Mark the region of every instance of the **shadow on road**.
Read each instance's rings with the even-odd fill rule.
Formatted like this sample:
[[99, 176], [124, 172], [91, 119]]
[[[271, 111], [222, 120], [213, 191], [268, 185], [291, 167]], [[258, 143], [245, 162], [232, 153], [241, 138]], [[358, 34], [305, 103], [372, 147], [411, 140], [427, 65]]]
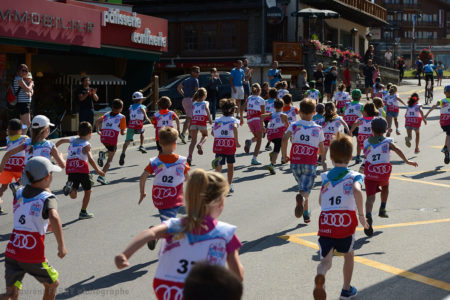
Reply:
[[251, 176], [243, 177], [238, 177], [233, 180], [233, 183], [236, 183], [248, 181], [252, 181], [260, 179], [267, 176], [271, 176], [267, 173], [264, 173], [260, 174], [256, 174]]
[[[88, 282], [96, 277], [92, 276], [86, 279], [74, 284], [64, 290], [66, 291], [57, 295], [55, 299], [63, 299], [78, 298], [81, 294], [94, 295], [103, 295], [101, 289], [109, 288], [115, 285], [125, 282], [132, 281], [144, 275], [149, 271], [145, 270], [139, 270], [154, 264], [159, 260], [154, 260], [146, 263], [135, 265], [131, 267], [118, 272], [114, 273], [95, 279], [94, 281]], [[105, 299], [112, 298], [113, 294], [107, 294]]]
[[243, 245], [239, 251], [240, 255], [251, 252], [257, 252], [262, 251], [269, 248], [274, 247], [281, 246], [290, 242], [280, 238], [279, 237], [297, 229], [303, 228], [308, 225], [304, 224], [298, 224], [296, 227], [282, 231], [280, 232], [265, 236], [253, 241], [243, 241], [242, 243]]

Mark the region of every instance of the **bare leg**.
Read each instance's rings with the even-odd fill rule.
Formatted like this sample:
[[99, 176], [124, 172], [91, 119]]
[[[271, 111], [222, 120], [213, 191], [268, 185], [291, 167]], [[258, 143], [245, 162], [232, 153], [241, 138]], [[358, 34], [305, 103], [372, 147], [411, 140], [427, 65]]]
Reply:
[[82, 210], [86, 210], [89, 203], [91, 194], [91, 190], [86, 190], [88, 191], [84, 191], [84, 195], [82, 203], [82, 207], [81, 208]]
[[397, 131], [399, 127], [398, 118], [394, 118], [394, 121], [395, 125]]
[[143, 146], [144, 142], [144, 133], [141, 133], [140, 136], [140, 146]]
[[344, 254], [344, 258], [343, 273], [344, 280], [343, 289], [348, 290], [350, 289], [350, 284], [351, 282], [354, 265], [354, 252], [353, 250], [349, 252]]
[[309, 193], [302, 191], [300, 191], [300, 193], [304, 198], [304, 211], [308, 211], [308, 207]]
[[376, 195], [374, 194], [375, 195], [368, 196], [366, 200], [365, 207], [366, 205], [366, 214], [368, 213], [372, 213], [373, 207], [375, 200]]
[[184, 136], [186, 132], [189, 127], [191, 122], [191, 118], [190, 117], [186, 117], [185, 123], [184, 123], [182, 131], [182, 133]]
[[357, 156], [360, 156], [361, 154], [361, 150], [360, 143], [358, 141], [358, 139], [356, 145], [357, 143]]
[[201, 139], [199, 143], [200, 146], [204, 146], [203, 145], [207, 139], [208, 136], [208, 132], [206, 131], [201, 131], [202, 137], [201, 135]]
[[21, 122], [27, 126], [27, 129], [30, 128], [31, 123], [30, 114], [31, 113], [25, 113], [27, 114], [20, 115], [20, 118]]
[[387, 116], [386, 119], [386, 120], [388, 124], [387, 133], [386, 132], [386, 137], [390, 137], [392, 124], [392, 117]]
[[107, 161], [105, 165], [102, 170], [102, 171], [106, 173], [109, 169], [112, 161], [115, 154], [115, 151], [113, 152], [108, 151], [107, 153], [108, 155]]
[[77, 189], [73, 188], [70, 194], [70, 198], [72, 199], [76, 199], [77, 197]]
[[[387, 203], [389, 192], [389, 187], [388, 185], [386, 186], [381, 187], [381, 202], [383, 203]], [[373, 206], [373, 203], [372, 204]]]
[[44, 283], [45, 289], [43, 297], [43, 300], [51, 300], [55, 299], [58, 285], [59, 285], [59, 282], [57, 281], [53, 282], [55, 283], [50, 284]]
[[191, 141], [189, 147], [189, 153], [188, 157], [192, 158], [192, 155], [195, 147], [197, 143], [197, 138], [198, 130], [191, 130], [190, 133], [191, 137]]
[[14, 286], [11, 286], [7, 287], [6, 293], [1, 295], [0, 294], [0, 299], [5, 300], [18, 300], [19, 298], [19, 296], [20, 290], [13, 285]]
[[256, 141], [256, 145], [254, 151], [254, 156], [257, 157], [259, 153], [261, 147], [262, 141], [262, 132], [257, 132], [259, 133], [255, 133], [255, 138], [254, 136], [253, 140]]
[[231, 185], [234, 173], [234, 164], [227, 164], [227, 167], [228, 183]]
[[216, 172], [221, 173], [222, 171], [223, 166], [219, 164], [218, 164], [215, 170]]
[[8, 184], [2, 184], [0, 188], [0, 207], [3, 202], [2, 197], [4, 193], [7, 189], [8, 188]]
[[416, 137], [415, 141], [416, 145], [416, 149], [414, 150], [419, 151], [419, 146], [420, 136], [420, 132], [418, 128], [416, 131], [415, 129]]
[[132, 141], [126, 141], [123, 146], [122, 151], [123, 154], [126, 152], [127, 148], [131, 142]]
[[447, 135], [446, 138], [445, 144], [447, 147], [448, 151], [450, 151], [450, 135]]
[[325, 276], [327, 272], [332, 266], [332, 260], [334, 253], [334, 248], [332, 248], [327, 255], [323, 258], [321, 260], [317, 268], [317, 274], [320, 274]]

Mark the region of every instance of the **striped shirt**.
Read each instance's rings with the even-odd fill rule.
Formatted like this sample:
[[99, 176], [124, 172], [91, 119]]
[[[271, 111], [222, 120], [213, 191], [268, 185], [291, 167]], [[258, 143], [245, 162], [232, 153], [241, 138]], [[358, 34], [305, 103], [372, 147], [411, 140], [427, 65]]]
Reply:
[[[27, 95], [25, 90], [22, 88], [21, 88], [18, 95], [17, 96], [17, 101], [20, 103], [30, 103], [32, 99], [31, 98], [31, 97]], [[16, 76], [14, 79], [12, 87], [15, 94], [16, 94], [19, 87], [19, 80], [23, 80], [21, 76]]]

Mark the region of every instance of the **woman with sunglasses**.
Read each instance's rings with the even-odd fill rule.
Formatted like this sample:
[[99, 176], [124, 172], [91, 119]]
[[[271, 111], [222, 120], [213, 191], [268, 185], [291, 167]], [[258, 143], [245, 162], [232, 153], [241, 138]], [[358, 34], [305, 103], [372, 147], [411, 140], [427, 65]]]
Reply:
[[17, 74], [14, 79], [12, 87], [15, 95], [17, 95], [17, 103], [16, 107], [20, 116], [21, 123], [27, 126], [27, 129], [30, 128], [31, 120], [30, 113], [30, 109], [34, 84], [32, 80], [28, 82], [24, 79], [28, 74], [28, 68], [26, 64], [21, 64], [18, 68]]

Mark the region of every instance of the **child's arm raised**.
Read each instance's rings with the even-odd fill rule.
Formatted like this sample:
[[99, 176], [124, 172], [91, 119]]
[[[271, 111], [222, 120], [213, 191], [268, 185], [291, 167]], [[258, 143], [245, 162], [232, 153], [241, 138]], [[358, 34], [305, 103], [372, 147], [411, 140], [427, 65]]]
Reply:
[[396, 147], [392, 142], [390, 145], [390, 150], [394, 151], [406, 164], [411, 165], [417, 167], [418, 165], [418, 163], [413, 161], [409, 161], [404, 154], [401, 149]]
[[145, 171], [141, 174], [140, 181], [140, 185], [139, 183], [140, 189], [140, 197], [138, 203], [138, 205], [141, 204], [141, 203], [146, 196], [145, 189], [145, 184], [147, 179], [150, 174], [148, 171], [144, 170]]
[[427, 113], [426, 113], [424, 118], [426, 119], [431, 112], [432, 111], [437, 108], [440, 104], [439, 101], [429, 109]]
[[230, 270], [242, 281], [243, 281], [244, 277], [244, 268], [240, 261], [239, 257], [239, 253], [237, 249], [233, 252], [228, 254], [227, 259], [227, 263]]
[[105, 173], [100, 169], [98, 167], [94, 159], [93, 158], [91, 150], [91, 146], [89, 145], [85, 147], [84, 146], [83, 151], [87, 154], [88, 158], [88, 161], [89, 163], [97, 173], [97, 174], [101, 176], [105, 176]]
[[57, 148], [62, 144], [66, 143], [70, 143], [70, 139], [60, 139], [55, 145]]
[[66, 165], [66, 163], [60, 151], [54, 146], [51, 151], [51, 155], [56, 161], [59, 166], [60, 167], [64, 169]]
[[129, 244], [125, 251], [115, 256], [115, 263], [118, 269], [121, 269], [129, 266], [128, 259], [138, 250], [148, 242], [156, 239], [160, 239], [165, 237], [167, 233], [167, 225], [163, 224], [157, 225], [143, 231]]
[[353, 192], [357, 209], [358, 211], [358, 218], [360, 223], [365, 229], [369, 229], [369, 226], [366, 219], [364, 215], [363, 204], [363, 195], [361, 189], [361, 183], [357, 181], [356, 180], [353, 184]]
[[65, 246], [64, 240], [63, 238], [61, 221], [58, 213], [56, 209], [50, 209], [48, 212], [49, 216], [49, 220], [58, 245], [58, 255], [61, 259], [62, 258], [67, 254], [67, 250]]
[[241, 146], [239, 142], [238, 135], [238, 131], [237, 124], [235, 124], [233, 128], [234, 135], [236, 147], [238, 148], [242, 147]]
[[401, 103], [406, 106], [406, 104], [401, 98], [397, 97], [397, 100]]

